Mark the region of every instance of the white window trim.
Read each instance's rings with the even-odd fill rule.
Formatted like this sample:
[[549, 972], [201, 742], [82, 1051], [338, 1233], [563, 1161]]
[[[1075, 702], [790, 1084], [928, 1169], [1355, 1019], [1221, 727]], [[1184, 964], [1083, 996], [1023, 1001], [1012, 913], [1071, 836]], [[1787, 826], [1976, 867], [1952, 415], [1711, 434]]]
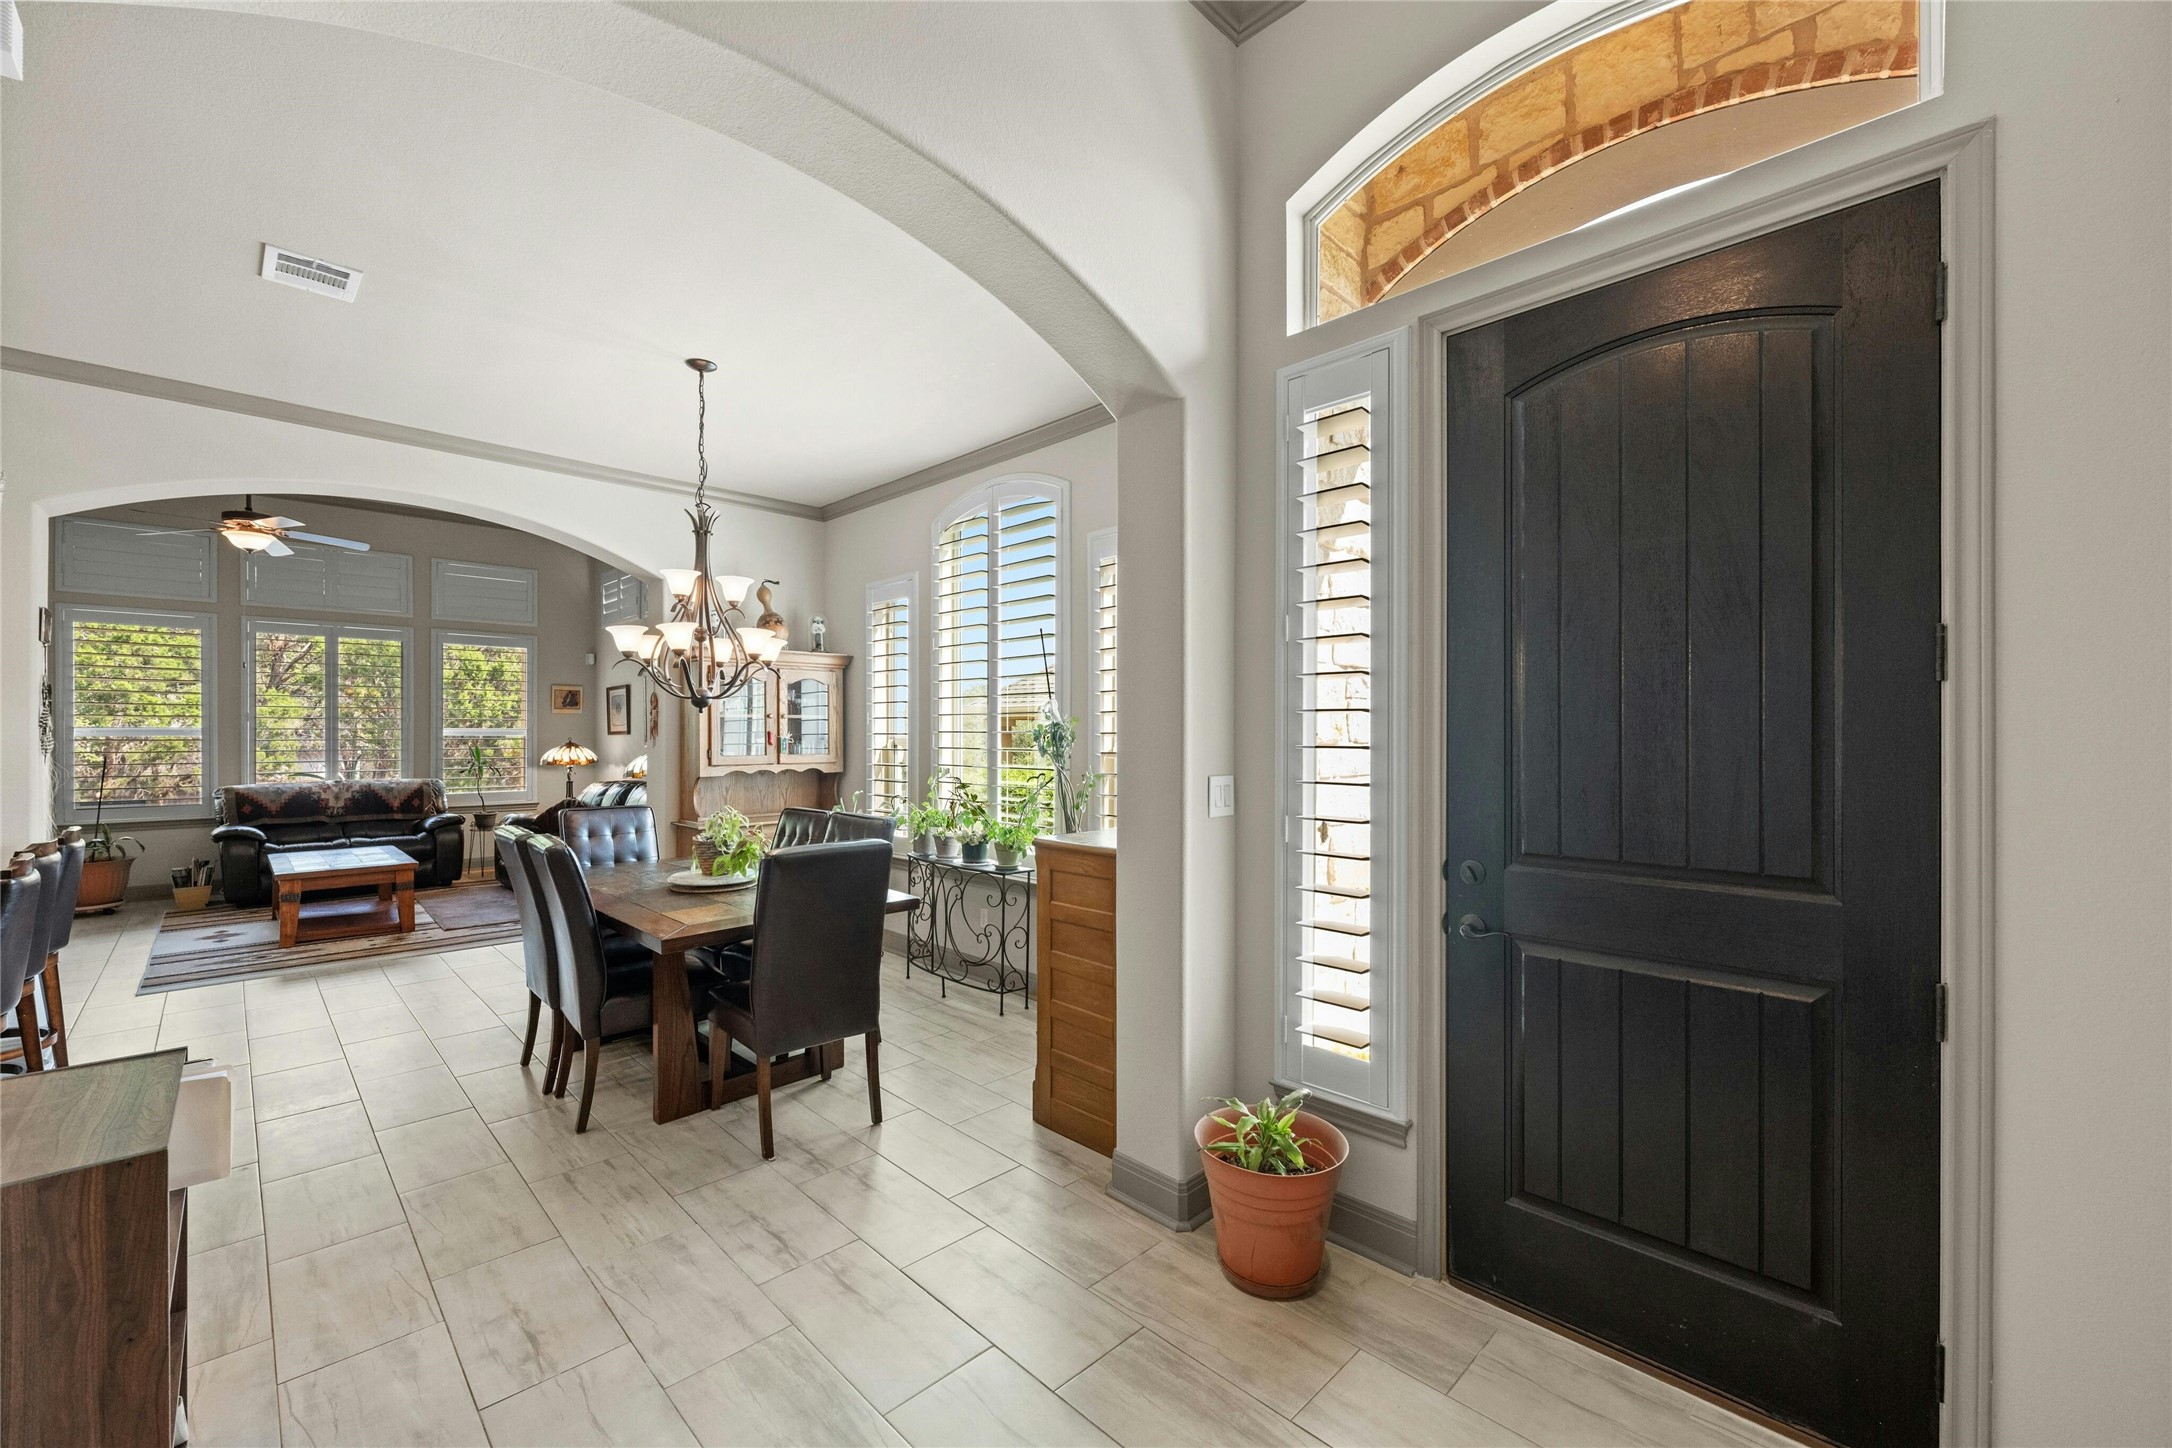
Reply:
[[[1086, 628], [1089, 644], [1084, 658], [1088, 701], [1083, 722], [1090, 760], [1096, 770], [1105, 751], [1101, 731], [1099, 676], [1099, 567], [1103, 558], [1118, 562], [1118, 636], [1122, 630], [1122, 568], [1118, 545], [1118, 530], [1113, 527], [1097, 530], [1087, 535], [1084, 568]], [[1120, 743], [1122, 729], [1121, 644], [1118, 645], [1118, 737]], [[1106, 823], [1099, 814], [1103, 791], [1098, 784], [1095, 793], [1095, 823]], [[1120, 788], [1121, 758], [1119, 753], [1118, 780]]]
[[[999, 544], [996, 521], [1002, 505], [1019, 498], [1051, 498], [1057, 505], [1054, 666], [1054, 698], [1059, 713], [1070, 717], [1073, 601], [1070, 590], [1073, 570], [1071, 562], [1072, 512], [1069, 481], [1053, 475], [1021, 472], [993, 479], [964, 493], [936, 515], [929, 529], [928, 548], [932, 580], [943, 532], [962, 517], [983, 509], [990, 514], [989, 593], [989, 657], [991, 670], [998, 668], [999, 586]], [[936, 757], [935, 736], [939, 702], [935, 696], [935, 655], [934, 586], [931, 581], [930, 598], [931, 616], [927, 630], [928, 685], [926, 710], [930, 744], [925, 759], [931, 784]], [[986, 754], [992, 782], [999, 768], [999, 683], [992, 674], [990, 683]]]
[[1299, 455], [1292, 445], [1301, 414], [1335, 400], [1327, 396], [1300, 402], [1297, 397], [1306, 377], [1385, 353], [1382, 384], [1350, 387], [1348, 394], [1371, 392], [1372, 659], [1371, 940], [1372, 1041], [1368, 1091], [1361, 1096], [1307, 1080], [1294, 1005], [1302, 971], [1296, 964], [1296, 882], [1293, 821], [1301, 800], [1294, 715], [1298, 690], [1295, 642], [1285, 642], [1277, 652], [1275, 734], [1278, 814], [1285, 837], [1277, 853], [1276, 892], [1277, 1032], [1276, 1083], [1307, 1086], [1323, 1101], [1400, 1139], [1410, 1125], [1410, 1032], [1406, 914], [1403, 873], [1412, 822], [1427, 806], [1381, 785], [1405, 777], [1410, 679], [1402, 650], [1409, 633], [1408, 441], [1409, 387], [1408, 332], [1399, 331], [1348, 346], [1277, 372], [1277, 606], [1282, 619], [1298, 620], [1297, 537], [1287, 523], [1301, 487]]
[[[905, 659], [906, 699], [906, 764], [905, 789], [908, 804], [919, 797], [914, 790], [924, 755], [920, 742], [922, 709], [915, 706], [923, 698], [917, 662], [922, 650], [922, 637], [926, 632], [920, 594], [920, 574], [916, 571], [870, 584], [866, 590], [863, 613], [863, 629], [876, 605], [901, 600], [907, 607], [907, 647]], [[868, 738], [863, 758], [864, 782], [869, 809], [875, 808], [873, 782], [876, 713], [873, 695], [876, 676], [872, 633], [865, 637], [867, 659], [865, 699]]]
[[[403, 682], [399, 776], [412, 778], [418, 757], [415, 736], [416, 665], [413, 630], [406, 628], [296, 618], [246, 615], [242, 623], [243, 771], [254, 780], [256, 752], [255, 636], [259, 630], [322, 634], [331, 642], [345, 637], [396, 639], [402, 644]], [[336, 642], [327, 654], [325, 726], [328, 752], [336, 749], [338, 722], [337, 646]]]
[[216, 761], [218, 677], [215, 658], [219, 619], [215, 614], [127, 608], [113, 608], [69, 604], [58, 608], [57, 661], [53, 707], [55, 716], [55, 817], [62, 823], [89, 823], [97, 813], [96, 805], [80, 806], [73, 797], [75, 743], [73, 623], [79, 619], [196, 627], [201, 640], [200, 728], [202, 737], [203, 792], [196, 802], [162, 806], [108, 806], [102, 814], [106, 824], [209, 818], [219, 772]]
[[[537, 802], [539, 709], [542, 702], [538, 648], [535, 636], [471, 631], [437, 629], [432, 631], [430, 666], [431, 727], [429, 757], [433, 776], [443, 776], [444, 704], [443, 649], [449, 643], [524, 647], [528, 652], [528, 678], [527, 737], [524, 752], [524, 784], [518, 791], [484, 791], [482, 796], [487, 806]], [[444, 779], [448, 801], [455, 801], [475, 793]]]

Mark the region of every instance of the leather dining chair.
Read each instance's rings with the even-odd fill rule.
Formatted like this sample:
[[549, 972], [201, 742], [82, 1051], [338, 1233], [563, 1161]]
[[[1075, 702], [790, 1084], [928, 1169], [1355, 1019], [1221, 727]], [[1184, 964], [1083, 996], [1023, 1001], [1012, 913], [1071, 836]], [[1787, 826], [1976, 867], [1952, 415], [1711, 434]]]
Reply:
[[733, 1041], [745, 1043], [755, 1062], [761, 1151], [766, 1160], [774, 1157], [771, 1097], [773, 1059], [851, 1036], [865, 1036], [872, 1123], [882, 1122], [878, 1069], [880, 978], [884, 917], [892, 855], [887, 841], [860, 840], [785, 848], [764, 858], [756, 887], [755, 932], [746, 981], [711, 977], [710, 1038], [711, 1101], [720, 1101]]
[[21, 1053], [24, 1070], [42, 1070], [42, 1053], [35, 1050], [37, 1023], [25, 987], [30, 975], [34, 951], [41, 942], [43, 927], [39, 914], [42, 879], [29, 852], [17, 852], [9, 862], [4, 874], [0, 874], [0, 1010], [17, 1009], [24, 1048]]
[[[56, 1067], [69, 1066], [64, 1003], [60, 981], [59, 950], [72, 935], [73, 910], [78, 896], [86, 845], [79, 828], [70, 828], [57, 839], [31, 846], [32, 863], [41, 879], [38, 925], [28, 975], [22, 986], [18, 1006], [20, 1041], [28, 1070], [43, 1070], [43, 1051], [50, 1046]], [[41, 1028], [37, 1001], [41, 998], [45, 1009]]]
[[533, 1057], [540, 1016], [547, 1007], [550, 1013], [550, 1038], [546, 1057], [545, 1094], [552, 1094], [566, 1025], [558, 1008], [554, 933], [539, 892], [530, 853], [523, 843], [537, 832], [510, 822], [496, 827], [496, 850], [508, 883], [515, 895], [521, 931], [525, 983], [529, 997], [526, 1030], [520, 1064], [525, 1067]]
[[851, 811], [829, 811], [827, 830], [823, 840], [831, 843], [855, 840], [878, 839], [888, 842], [894, 838], [896, 831], [895, 821], [889, 816]]
[[785, 808], [779, 815], [769, 849], [776, 850], [821, 842], [826, 838], [831, 811], [796, 806]]
[[660, 858], [654, 812], [648, 805], [571, 807], [561, 812], [557, 833], [573, 851], [583, 867], [655, 861]]
[[582, 865], [572, 846], [563, 838], [533, 833], [522, 843], [534, 872], [534, 883], [550, 924], [556, 968], [556, 1003], [566, 1028], [558, 1058], [554, 1095], [565, 1095], [576, 1046], [584, 1055], [584, 1077], [576, 1131], [585, 1131], [591, 1110], [603, 1039], [650, 1027], [653, 956], [635, 939], [604, 932], [595, 913]]

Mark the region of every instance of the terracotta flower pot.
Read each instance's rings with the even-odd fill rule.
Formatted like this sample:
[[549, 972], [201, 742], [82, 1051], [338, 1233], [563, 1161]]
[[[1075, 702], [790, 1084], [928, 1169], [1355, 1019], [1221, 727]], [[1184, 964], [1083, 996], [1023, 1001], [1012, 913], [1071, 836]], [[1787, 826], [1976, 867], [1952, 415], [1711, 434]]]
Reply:
[[1270, 1298], [1293, 1298], [1311, 1291], [1322, 1269], [1327, 1226], [1349, 1142], [1339, 1129], [1312, 1113], [1299, 1111], [1294, 1126], [1298, 1137], [1312, 1139], [1302, 1149], [1307, 1161], [1321, 1170], [1302, 1175], [1284, 1176], [1247, 1171], [1206, 1148], [1210, 1143], [1231, 1139], [1234, 1132], [1211, 1113], [1195, 1127], [1209, 1189], [1221, 1265], [1230, 1282], [1249, 1294]]
[[85, 859], [82, 869], [75, 913], [88, 913], [116, 908], [124, 900], [133, 858], [121, 853], [101, 859]]

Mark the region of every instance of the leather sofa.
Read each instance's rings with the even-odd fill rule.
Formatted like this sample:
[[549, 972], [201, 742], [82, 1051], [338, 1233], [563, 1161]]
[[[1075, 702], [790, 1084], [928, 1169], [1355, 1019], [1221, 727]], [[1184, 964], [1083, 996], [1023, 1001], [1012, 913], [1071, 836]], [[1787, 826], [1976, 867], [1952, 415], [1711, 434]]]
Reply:
[[[538, 833], [562, 836], [561, 819], [566, 810], [578, 808], [607, 808], [625, 806], [647, 806], [648, 789], [646, 780], [622, 779], [592, 783], [582, 788], [576, 796], [558, 800], [532, 814], [507, 815], [501, 823], [516, 825]], [[504, 861], [500, 858], [496, 867], [498, 882], [511, 886]]]
[[223, 897], [229, 904], [242, 907], [266, 906], [276, 899], [270, 859], [278, 853], [346, 844], [379, 844], [399, 848], [417, 860], [417, 888], [451, 885], [463, 873], [463, 815], [447, 811], [443, 782], [435, 779], [386, 779], [365, 781], [308, 781], [225, 786], [217, 792], [217, 809], [222, 823], [211, 834], [219, 854]]

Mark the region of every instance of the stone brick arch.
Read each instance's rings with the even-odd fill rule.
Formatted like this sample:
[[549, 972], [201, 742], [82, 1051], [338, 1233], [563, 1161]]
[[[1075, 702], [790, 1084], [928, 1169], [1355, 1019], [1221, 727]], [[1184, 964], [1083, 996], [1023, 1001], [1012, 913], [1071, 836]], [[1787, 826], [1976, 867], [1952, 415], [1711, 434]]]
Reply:
[[1392, 158], [1319, 224], [1316, 317], [1323, 322], [1370, 305], [1458, 232], [1508, 199], [1590, 156], [1688, 118], [1815, 87], [1918, 76], [1917, 5], [1911, 0], [1691, 0], [1556, 54], [1456, 111]]

